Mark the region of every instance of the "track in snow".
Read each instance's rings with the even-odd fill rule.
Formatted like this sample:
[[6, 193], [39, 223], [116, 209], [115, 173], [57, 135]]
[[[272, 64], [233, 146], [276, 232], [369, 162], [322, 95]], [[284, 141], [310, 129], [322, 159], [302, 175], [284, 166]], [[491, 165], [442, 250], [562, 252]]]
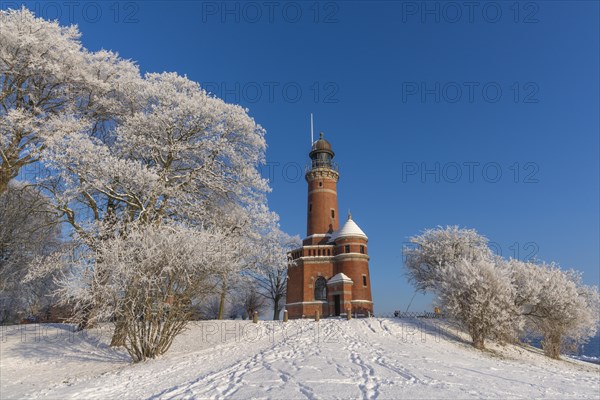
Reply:
[[[419, 321], [371, 318], [347, 321], [327, 319], [319, 321], [262, 322], [256, 325], [246, 321], [208, 321], [192, 324], [189, 331], [177, 339], [171, 352], [159, 359], [135, 365], [124, 364], [119, 357], [100, 372], [95, 361], [58, 353], [55, 358], [38, 358], [35, 363], [26, 363], [29, 376], [42, 384], [43, 388], [31, 389], [13, 382], [19, 372], [18, 362], [36, 353], [13, 337], [3, 343], [2, 398], [141, 398], [160, 399], [225, 398], [242, 399], [259, 397], [264, 398], [310, 399], [317, 398], [456, 398], [505, 397], [593, 398], [600, 388], [599, 367], [582, 363], [549, 360], [533, 351], [510, 346], [498, 349], [496, 354], [483, 353], [454, 338], [456, 334], [436, 330], [435, 326], [419, 325]], [[57, 368], [54, 375], [44, 375], [40, 372], [51, 364]], [[89, 349], [89, 343], [71, 344]], [[44, 343], [38, 343], [39, 351], [44, 349]], [[53, 351], [60, 352], [60, 346], [54, 346]]]

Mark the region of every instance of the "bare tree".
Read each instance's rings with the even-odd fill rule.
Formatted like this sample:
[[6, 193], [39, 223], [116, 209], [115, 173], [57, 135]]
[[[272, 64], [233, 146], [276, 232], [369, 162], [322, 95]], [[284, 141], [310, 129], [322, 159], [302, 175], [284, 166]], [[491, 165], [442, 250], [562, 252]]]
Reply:
[[241, 319], [246, 319], [246, 311], [243, 305], [237, 302], [234, 302], [230, 307], [227, 314], [229, 318], [233, 320], [238, 318], [239, 317], [243, 318]]
[[267, 299], [271, 302], [273, 309], [273, 320], [278, 320], [282, 305], [285, 303], [287, 284], [287, 267], [280, 266], [277, 268], [265, 268], [264, 273], [257, 278], [258, 285], [261, 289], [261, 296]]
[[255, 312], [260, 313], [266, 308], [267, 304], [265, 297], [259, 292], [257, 287], [251, 283], [249, 283], [249, 286], [245, 288], [242, 292], [240, 300], [244, 311], [248, 317], [248, 318], [252, 318]]
[[259, 252], [256, 259], [257, 266], [256, 279], [261, 294], [271, 302], [273, 309], [273, 320], [278, 320], [281, 309], [286, 297], [287, 283], [287, 269], [290, 261], [287, 254], [291, 250], [298, 247], [301, 243], [299, 237], [291, 237], [282, 231], [277, 227], [275, 227], [262, 238], [258, 246]]
[[225, 309], [220, 307], [220, 296], [211, 295], [204, 300], [199, 307], [199, 311], [201, 319], [213, 320], [214, 319], [219, 319], [219, 314], [222, 309]]

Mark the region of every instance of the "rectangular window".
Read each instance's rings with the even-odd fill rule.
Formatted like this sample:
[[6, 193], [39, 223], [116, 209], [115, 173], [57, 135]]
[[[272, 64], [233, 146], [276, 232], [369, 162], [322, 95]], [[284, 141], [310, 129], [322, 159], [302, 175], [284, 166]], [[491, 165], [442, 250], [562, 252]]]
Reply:
[[333, 209], [331, 209], [331, 218], [333, 218], [334, 220], [335, 216], [335, 210]]
[[365, 249], [363, 245], [361, 245], [360, 248], [360, 252], [361, 254], [365, 254]]
[[362, 276], [363, 282], [363, 286], [366, 287], [367, 287], [367, 276], [363, 274]]
[[350, 245], [345, 245], [345, 251], [346, 253], [350, 253]]
[[330, 256], [331, 255], [330, 250], [331, 249], [327, 249], [327, 255]]

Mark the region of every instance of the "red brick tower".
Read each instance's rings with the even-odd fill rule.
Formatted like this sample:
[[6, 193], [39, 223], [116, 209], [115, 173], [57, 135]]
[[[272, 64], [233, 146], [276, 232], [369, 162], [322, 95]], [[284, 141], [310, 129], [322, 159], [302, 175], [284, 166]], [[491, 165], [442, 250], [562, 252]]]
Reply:
[[308, 185], [307, 234], [302, 247], [289, 252], [290, 263], [288, 270], [287, 295], [286, 306], [289, 318], [312, 317], [318, 309], [321, 316], [331, 316], [344, 315], [350, 310], [354, 315], [365, 316], [373, 313], [367, 250], [367, 237], [350, 216], [340, 230], [337, 197], [337, 183], [339, 175], [337, 166], [332, 160], [335, 155], [330, 144], [321, 134], [319, 139], [313, 143], [310, 153], [311, 163], [307, 168], [305, 177]]

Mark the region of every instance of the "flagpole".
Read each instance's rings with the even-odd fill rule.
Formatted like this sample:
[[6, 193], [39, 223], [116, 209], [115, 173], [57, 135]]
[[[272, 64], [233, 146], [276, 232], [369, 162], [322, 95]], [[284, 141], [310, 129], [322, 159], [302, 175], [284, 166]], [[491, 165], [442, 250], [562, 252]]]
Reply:
[[313, 119], [313, 115], [311, 112], [311, 148], [314, 142], [314, 136]]

